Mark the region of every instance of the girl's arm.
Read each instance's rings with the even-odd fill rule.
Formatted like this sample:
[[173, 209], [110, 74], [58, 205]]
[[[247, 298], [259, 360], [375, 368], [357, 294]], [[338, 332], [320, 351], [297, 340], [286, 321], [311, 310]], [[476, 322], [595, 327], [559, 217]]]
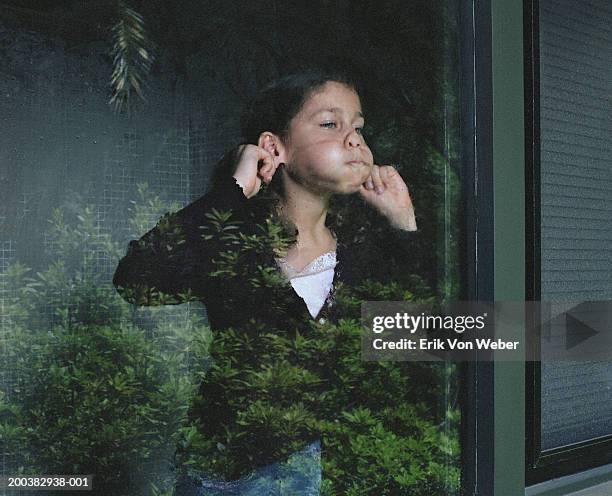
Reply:
[[[218, 177], [214, 188], [201, 198], [173, 214], [167, 214], [159, 220], [156, 226], [139, 239], [130, 242], [125, 256], [119, 263], [113, 278], [113, 283], [122, 297], [131, 303], [142, 305], [153, 305], [182, 303], [196, 292], [198, 298], [205, 298], [211, 290], [212, 279], [206, 276], [214, 270], [213, 260], [224, 248], [223, 240], [214, 235], [216, 222], [225, 215], [230, 215], [229, 221], [242, 221], [245, 217], [245, 208], [248, 201], [235, 179], [229, 173]], [[222, 159], [219, 167], [227, 170], [231, 169], [237, 150], [233, 150]]]

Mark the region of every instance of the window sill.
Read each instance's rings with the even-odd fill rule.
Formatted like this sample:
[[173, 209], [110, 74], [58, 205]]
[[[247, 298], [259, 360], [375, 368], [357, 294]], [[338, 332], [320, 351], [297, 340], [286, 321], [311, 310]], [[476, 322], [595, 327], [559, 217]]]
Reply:
[[525, 496], [599, 496], [605, 494], [612, 494], [612, 464], [608, 464], [603, 466], [533, 485], [526, 488], [525, 492]]

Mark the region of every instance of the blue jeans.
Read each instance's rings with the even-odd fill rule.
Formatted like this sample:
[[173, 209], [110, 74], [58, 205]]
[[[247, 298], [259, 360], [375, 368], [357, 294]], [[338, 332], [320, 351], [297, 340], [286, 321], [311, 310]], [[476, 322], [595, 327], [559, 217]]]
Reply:
[[222, 481], [209, 478], [204, 474], [192, 474], [182, 477], [177, 481], [175, 495], [180, 496], [314, 496], [320, 495], [321, 475], [321, 450], [320, 441], [317, 440], [302, 450], [294, 453], [285, 461], [274, 463], [260, 468], [249, 475], [235, 481]]

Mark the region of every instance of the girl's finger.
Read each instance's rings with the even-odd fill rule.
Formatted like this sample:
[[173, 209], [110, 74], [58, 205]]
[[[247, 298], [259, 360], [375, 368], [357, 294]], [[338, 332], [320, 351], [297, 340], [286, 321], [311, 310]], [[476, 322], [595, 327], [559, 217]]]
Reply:
[[392, 188], [400, 186], [398, 183], [403, 181], [400, 174], [394, 166], [387, 166], [381, 167], [381, 176], [386, 188]]
[[258, 157], [258, 161], [262, 163], [260, 170], [267, 167], [268, 169], [274, 166], [274, 159], [272, 155], [268, 151], [261, 147], [257, 147]]
[[371, 177], [374, 185], [374, 188], [378, 194], [382, 194], [384, 190], [384, 185], [380, 176], [380, 167], [376, 165], [374, 165], [372, 169]]
[[262, 164], [258, 170], [258, 176], [267, 182], [270, 182], [275, 171], [277, 166], [275, 163], [274, 158], [268, 151], [262, 148], [259, 148], [259, 160]]
[[383, 185], [385, 188], [389, 187], [390, 180], [388, 173], [388, 167], [386, 166], [380, 166], [379, 168], [379, 172]]

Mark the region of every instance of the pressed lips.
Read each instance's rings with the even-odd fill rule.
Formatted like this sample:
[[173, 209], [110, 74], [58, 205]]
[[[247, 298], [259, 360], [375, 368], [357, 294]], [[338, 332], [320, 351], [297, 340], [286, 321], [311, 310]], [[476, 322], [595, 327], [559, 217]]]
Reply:
[[348, 164], [355, 165], [368, 165], [368, 163], [364, 160], [363, 160], [361, 156], [362, 154], [355, 150], [351, 154], [350, 152], [351, 158], [347, 162]]
[[360, 159], [353, 159], [351, 160], [346, 163], [353, 165], [367, 165], [366, 162]]

